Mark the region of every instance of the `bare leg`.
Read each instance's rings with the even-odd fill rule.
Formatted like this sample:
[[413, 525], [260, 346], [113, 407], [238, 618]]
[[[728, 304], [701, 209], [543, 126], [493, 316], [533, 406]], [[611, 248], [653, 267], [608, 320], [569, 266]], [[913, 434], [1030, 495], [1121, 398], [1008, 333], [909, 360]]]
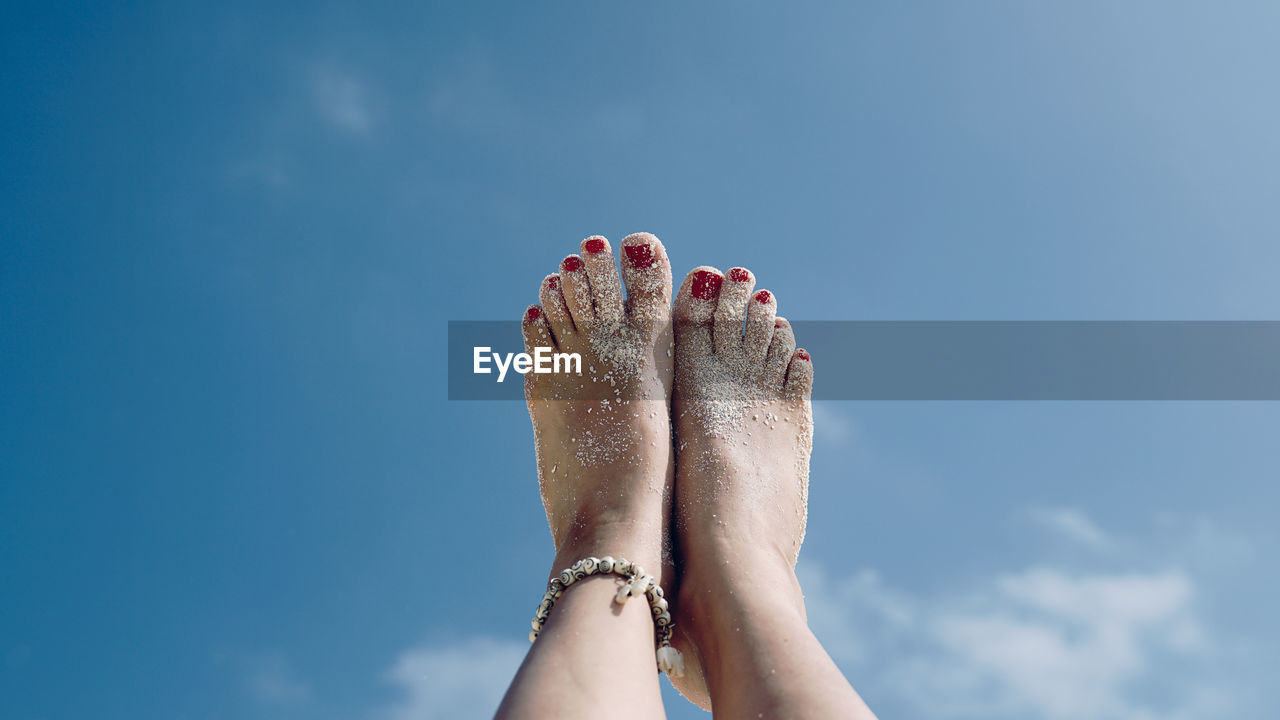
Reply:
[[793, 570], [805, 529], [812, 422], [810, 399], [813, 371], [807, 352], [797, 350], [789, 323], [776, 316], [777, 300], [767, 290], [753, 293], [754, 278], [748, 270], [733, 267], [725, 276], [713, 268], [699, 268], [690, 273], [677, 296], [674, 310], [677, 368], [673, 405], [678, 443], [677, 517], [683, 577], [675, 623], [692, 671], [677, 686], [691, 699], [725, 718], [875, 718], [807, 627], [803, 598]]
[[[582, 558], [610, 556], [639, 563], [670, 590], [672, 558], [663, 541], [669, 536], [674, 468], [669, 411], [673, 367], [670, 313], [671, 270], [662, 244], [653, 235], [637, 234], [624, 239], [622, 265], [627, 291], [625, 302], [609, 242], [597, 237], [582, 241], [582, 255], [570, 255], [557, 273], [542, 280], [539, 305], [529, 307], [523, 323], [527, 351], [539, 346], [581, 355], [582, 374], [527, 374], [525, 389], [534, 431], [540, 488], [556, 551], [549, 578]], [[621, 606], [613, 601], [622, 580], [617, 576], [591, 576], [566, 588], [512, 683], [497, 715], [501, 718], [650, 718], [663, 716], [655, 652], [655, 627], [646, 600], [636, 597]], [[530, 612], [535, 607], [540, 593], [530, 591]]]
[[[648, 604], [642, 598], [633, 598], [620, 607], [613, 599], [623, 581], [617, 575], [596, 575], [577, 582], [564, 593], [521, 666], [497, 714], [498, 718], [657, 718], [664, 716], [655, 657], [655, 631]], [[617, 549], [629, 544], [621, 541], [586, 544], [581, 551], [562, 553], [555, 566], [557, 573], [583, 557], [612, 555], [644, 564], [647, 570], [660, 564], [657, 553], [640, 551], [641, 544], [630, 544], [637, 552], [621, 555]], [[651, 565], [639, 560], [644, 557], [653, 557]]]

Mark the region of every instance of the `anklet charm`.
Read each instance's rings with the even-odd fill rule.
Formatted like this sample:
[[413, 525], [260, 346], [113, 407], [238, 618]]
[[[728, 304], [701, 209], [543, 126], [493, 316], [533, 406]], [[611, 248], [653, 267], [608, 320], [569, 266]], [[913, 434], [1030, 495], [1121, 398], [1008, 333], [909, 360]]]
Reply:
[[647, 598], [657, 630], [657, 642], [656, 659], [659, 672], [665, 672], [672, 677], [681, 677], [683, 673], [683, 659], [681, 653], [670, 645], [674, 624], [663, 591], [653, 576], [645, 574], [643, 567], [620, 558], [616, 560], [610, 556], [600, 558], [590, 557], [579, 560], [551, 580], [531, 623], [530, 642], [534, 642], [540, 633], [555, 603], [569, 586], [586, 577], [599, 574], [616, 574], [627, 580], [613, 600], [618, 604], [624, 604], [629, 598], [643, 595]]

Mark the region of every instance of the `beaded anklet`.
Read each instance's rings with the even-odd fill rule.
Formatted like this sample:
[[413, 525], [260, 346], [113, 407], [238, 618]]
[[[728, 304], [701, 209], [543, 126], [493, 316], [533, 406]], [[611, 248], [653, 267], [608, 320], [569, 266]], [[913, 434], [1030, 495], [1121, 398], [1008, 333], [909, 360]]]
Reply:
[[570, 585], [586, 577], [599, 574], [616, 574], [627, 580], [614, 599], [617, 604], [624, 604], [631, 597], [646, 596], [657, 628], [657, 648], [656, 653], [658, 670], [674, 677], [681, 677], [683, 673], [683, 659], [681, 653], [670, 645], [670, 641], [674, 624], [662, 589], [651, 575], [646, 575], [642, 566], [621, 559], [615, 560], [609, 555], [601, 558], [589, 557], [578, 561], [548, 582], [548, 589], [536, 611], [529, 636], [530, 642], [534, 642], [540, 633], [556, 601]]

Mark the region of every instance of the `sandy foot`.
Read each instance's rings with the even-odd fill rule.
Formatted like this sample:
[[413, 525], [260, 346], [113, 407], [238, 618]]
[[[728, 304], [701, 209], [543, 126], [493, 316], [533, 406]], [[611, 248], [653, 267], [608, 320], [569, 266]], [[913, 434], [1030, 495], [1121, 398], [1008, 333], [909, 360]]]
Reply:
[[[809, 461], [812, 439], [811, 393], [813, 370], [808, 353], [797, 348], [790, 324], [777, 315], [777, 298], [767, 290], [754, 291], [755, 277], [745, 268], [732, 268], [725, 274], [707, 266], [689, 272], [676, 298], [673, 315], [676, 339], [676, 380], [673, 403], [678, 459], [676, 488], [678, 545], [686, 587], [695, 586], [697, 568], [740, 561], [749, 554], [768, 554], [793, 568], [805, 533]], [[709, 710], [710, 703], [694, 646], [681, 632], [681, 613], [676, 610], [677, 644], [686, 654], [686, 677], [674, 683], [689, 699]]]
[[581, 251], [562, 260], [558, 273], [546, 276], [540, 286], [540, 304], [527, 308], [522, 325], [527, 352], [539, 346], [581, 355], [581, 374], [525, 374], [525, 392], [533, 427], [540, 490], [557, 555], [552, 573], [587, 555], [622, 557], [643, 564], [655, 577], [670, 576], [671, 554], [663, 540], [668, 537], [674, 468], [669, 412], [674, 362], [670, 307], [672, 285], [670, 264], [662, 244], [651, 234], [639, 232], [622, 240], [621, 279], [609, 241], [596, 235], [581, 242]]

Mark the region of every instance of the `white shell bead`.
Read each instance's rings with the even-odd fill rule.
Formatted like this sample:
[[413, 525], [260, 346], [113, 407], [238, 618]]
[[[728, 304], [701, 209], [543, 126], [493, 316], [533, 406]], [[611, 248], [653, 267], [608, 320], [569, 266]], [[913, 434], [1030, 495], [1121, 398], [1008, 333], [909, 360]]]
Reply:
[[631, 584], [630, 589], [630, 595], [637, 597], [643, 595], [648, 586], [653, 580], [652, 576], [642, 575], [636, 578]]
[[657, 661], [660, 670], [667, 673], [671, 677], [681, 677], [684, 673], [684, 666], [682, 654], [674, 648], [667, 645], [658, 648], [656, 653]]
[[605, 556], [600, 558], [598, 564], [599, 572], [606, 573], [612, 572], [614, 565], [614, 559], [610, 556]]

